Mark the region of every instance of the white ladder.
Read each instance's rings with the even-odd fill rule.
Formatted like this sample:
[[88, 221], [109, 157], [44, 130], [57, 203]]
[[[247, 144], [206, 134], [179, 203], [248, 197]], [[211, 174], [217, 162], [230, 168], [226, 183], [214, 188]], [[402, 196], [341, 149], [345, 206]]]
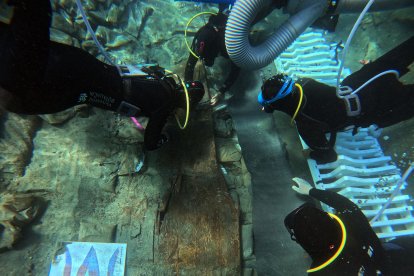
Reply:
[[[346, 197], [358, 205], [369, 221], [372, 219], [386, 202], [395, 188], [397, 183], [401, 178], [400, 170], [395, 165], [391, 164], [391, 157], [384, 155], [380, 146], [376, 138], [370, 135], [368, 129], [360, 129], [358, 133], [353, 136], [351, 130], [338, 133], [335, 148], [338, 155], [337, 161], [331, 163], [319, 165], [312, 159], [308, 159], [308, 163], [316, 188], [326, 190], [331, 190], [340, 194]], [[378, 219], [371, 225], [380, 239], [391, 239], [396, 237], [414, 234], [414, 222], [412, 200], [410, 196], [402, 193], [407, 183], [404, 182], [400, 191], [394, 198], [392, 202]], [[326, 211], [332, 212], [334, 210], [322, 203], [322, 208]], [[307, 145], [302, 142], [305, 148]]]
[[[348, 198], [358, 205], [369, 220], [375, 216], [388, 199], [401, 176], [399, 169], [391, 163], [391, 157], [385, 156], [376, 138], [371, 135], [368, 129], [360, 129], [357, 134], [353, 136], [351, 130], [338, 133], [335, 146], [338, 156], [338, 160], [332, 163], [319, 165], [312, 159], [308, 159], [308, 163], [316, 188], [335, 191]], [[335, 59], [335, 49], [326, 42], [322, 31], [316, 31], [312, 29], [308, 29], [273, 62], [279, 72], [283, 72], [294, 78], [311, 78], [335, 87], [339, 64]], [[399, 193], [377, 221], [371, 225], [380, 239], [391, 239], [396, 237], [414, 234], [414, 222], [412, 201], [410, 196], [403, 193], [406, 183], [404, 183]], [[346, 69], [342, 71], [341, 80], [350, 74], [350, 70]], [[323, 210], [333, 212], [331, 208], [322, 203]], [[303, 148], [307, 148], [306, 144], [302, 141]]]

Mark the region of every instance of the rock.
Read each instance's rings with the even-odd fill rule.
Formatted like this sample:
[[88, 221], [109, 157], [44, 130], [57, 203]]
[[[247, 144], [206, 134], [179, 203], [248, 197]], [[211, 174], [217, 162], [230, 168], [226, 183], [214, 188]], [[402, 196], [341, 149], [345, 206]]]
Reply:
[[54, 125], [61, 124], [73, 118], [78, 113], [85, 113], [89, 106], [85, 105], [79, 105], [57, 113], [40, 115], [38, 116], [48, 123], [52, 125]]
[[96, 25], [102, 25], [110, 27], [110, 25], [106, 20], [106, 12], [104, 11], [98, 10], [100, 11], [89, 11], [87, 15], [91, 17], [87, 19], [91, 22], [89, 22], [91, 26]]
[[42, 201], [37, 197], [31, 194], [25, 193], [7, 193], [0, 194], [0, 223], [3, 229], [0, 238], [0, 250], [7, 248], [10, 249], [18, 241], [21, 236], [21, 228], [33, 221], [37, 217], [39, 213]]
[[73, 19], [64, 11], [59, 12], [61, 13], [54, 13], [52, 19], [52, 26], [55, 30], [59, 30], [67, 34], [74, 35], [76, 31], [74, 27]]
[[39, 125], [40, 121], [36, 116], [25, 116], [12, 113], [5, 113], [2, 117], [3, 130], [2, 131], [2, 139], [0, 139], [0, 150], [1, 154], [0, 165], [0, 171], [3, 179], [9, 180], [17, 176], [23, 175], [26, 167], [30, 160], [33, 149], [33, 138]]
[[408, 8], [395, 10], [391, 15], [391, 19], [390, 17], [384, 17], [384, 21], [387, 22], [400, 22], [408, 26], [412, 25], [414, 22], [413, 16], [414, 8], [412, 7]]
[[253, 253], [253, 229], [252, 224], [246, 224], [248, 225], [243, 225], [241, 226], [242, 244], [243, 259], [247, 259], [251, 257]]
[[[56, 6], [61, 8], [65, 10], [69, 10], [73, 8], [74, 4], [74, 1], [70, 0], [56, 0], [58, 1], [53, 1], [51, 2], [56, 2]], [[86, 9], [85, 5], [84, 8]]]
[[[138, 129], [138, 128], [134, 123], [130, 117], [119, 116], [111, 127], [111, 131], [114, 138], [117, 141], [121, 144], [130, 144], [143, 143], [144, 139], [144, 132]], [[145, 118], [139, 118], [137, 119], [144, 127], [148, 120]]]
[[114, 40], [110, 41], [111, 42], [106, 43], [105, 47], [108, 49], [112, 49], [119, 48], [128, 44], [131, 42], [131, 38], [125, 36], [120, 34], [121, 35], [117, 35]]
[[[128, 18], [127, 26], [125, 28], [125, 33], [128, 33], [133, 36], [137, 37], [138, 33], [137, 34], [140, 25], [141, 19], [141, 17], [136, 17], [131, 14], [130, 15]], [[138, 12], [137, 15], [140, 15]]]
[[9, 24], [12, 16], [13, 9], [9, 6], [3, 1], [0, 4], [0, 22], [5, 22], [3, 23]]
[[231, 137], [233, 133], [233, 122], [231, 116], [226, 112], [217, 112], [215, 113], [214, 114], [214, 129], [216, 136], [220, 137], [225, 138]]
[[235, 162], [240, 161], [241, 157], [242, 157], [241, 152], [239, 148], [234, 142], [232, 139], [228, 139], [218, 138], [216, 139], [217, 153], [219, 162]]
[[252, 268], [243, 268], [243, 270], [242, 275], [245, 276], [254, 276], [258, 274], [254, 272], [256, 271]]
[[135, 144], [133, 145], [124, 145], [129, 149], [125, 150], [126, 154], [124, 153], [120, 158], [119, 174], [120, 176], [125, 175], [130, 175], [136, 172], [137, 168], [137, 164], [138, 166], [141, 160], [144, 163], [141, 165], [145, 166], [145, 156], [143, 153], [142, 146]]
[[51, 40], [59, 43], [68, 45], [72, 46], [74, 43], [73, 44], [73, 39], [71, 36], [64, 32], [60, 30], [52, 28], [50, 28], [50, 34]]
[[119, 16], [122, 11], [121, 12], [120, 6], [116, 5], [117, 4], [112, 4], [109, 9], [108, 13], [105, 20], [110, 24], [115, 26], [116, 24], [117, 26]]
[[96, 45], [94, 41], [92, 40], [86, 40], [81, 43], [81, 47], [87, 51], [91, 54], [93, 55], [97, 55], [99, 52], [99, 50]]
[[[106, 27], [102, 26], [98, 26], [98, 27], [95, 32], [95, 34], [99, 42], [103, 45], [104, 45], [109, 41], [112, 39], [111, 36], [111, 30]], [[90, 33], [88, 32], [86, 35], [86, 39], [92, 39], [92, 37]]]
[[374, 60], [378, 57], [381, 50], [376, 42], [370, 41], [368, 44], [367, 50], [364, 57], [365, 60]]
[[116, 229], [116, 225], [106, 224], [99, 220], [84, 219], [80, 223], [80, 225], [78, 237], [79, 241], [88, 242], [113, 242], [114, 236]]
[[115, 190], [117, 185], [118, 179], [118, 175], [115, 174], [110, 176], [106, 177], [107, 178], [102, 180], [104, 181], [99, 183], [101, 184], [99, 185], [101, 189], [107, 192], [115, 193]]

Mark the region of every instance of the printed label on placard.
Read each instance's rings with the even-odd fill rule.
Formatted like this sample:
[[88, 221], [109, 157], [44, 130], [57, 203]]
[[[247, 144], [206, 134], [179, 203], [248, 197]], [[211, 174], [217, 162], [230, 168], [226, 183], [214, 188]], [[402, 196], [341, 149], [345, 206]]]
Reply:
[[67, 242], [63, 245], [65, 246], [65, 251], [63, 254], [57, 255], [51, 264], [49, 275], [52, 276], [75, 276], [92, 275], [97, 276], [101, 275], [110, 276], [123, 276], [125, 271], [126, 248], [126, 244], [106, 243], [73, 242]]

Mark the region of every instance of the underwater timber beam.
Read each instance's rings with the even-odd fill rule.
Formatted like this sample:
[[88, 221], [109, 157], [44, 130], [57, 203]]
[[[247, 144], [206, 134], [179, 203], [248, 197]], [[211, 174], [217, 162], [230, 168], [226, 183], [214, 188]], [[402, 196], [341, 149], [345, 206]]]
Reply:
[[173, 182], [170, 195], [167, 196], [159, 211], [159, 217], [154, 230], [155, 235], [154, 246], [154, 262], [158, 268], [169, 275], [174, 273], [192, 275], [240, 275], [241, 268], [239, 222], [239, 211], [233, 202], [228, 192], [224, 178], [217, 164], [213, 130], [212, 115], [210, 110], [202, 110], [192, 118], [192, 122], [185, 131], [180, 132], [169, 146], [169, 152], [164, 157], [170, 156], [171, 160], [166, 160], [178, 168], [179, 175]]

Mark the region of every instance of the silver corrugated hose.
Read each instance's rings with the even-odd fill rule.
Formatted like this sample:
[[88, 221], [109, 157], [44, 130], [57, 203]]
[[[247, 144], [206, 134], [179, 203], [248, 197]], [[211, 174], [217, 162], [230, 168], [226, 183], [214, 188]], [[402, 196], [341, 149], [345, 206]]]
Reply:
[[256, 15], [260, 10], [268, 4], [268, 0], [237, 0], [230, 14], [226, 28], [225, 37], [225, 41], [228, 53], [231, 59], [240, 67], [253, 70], [266, 66], [270, 63], [283, 51], [310, 25], [318, 18], [323, 15], [327, 1], [307, 1], [308, 4], [291, 17], [283, 24], [279, 28], [272, 36], [259, 46], [251, 47], [248, 37], [250, 26]]
[[[269, 64], [279, 55], [308, 27], [317, 19], [325, 14], [330, 1], [322, 0], [289, 0], [287, 7], [288, 13], [293, 14], [285, 23], [281, 25], [273, 35], [260, 45], [252, 47], [248, 38], [250, 27], [255, 17], [260, 10], [268, 5], [269, 0], [237, 0], [234, 5], [230, 14], [226, 28], [225, 35], [225, 42], [228, 53], [233, 62], [242, 68], [252, 70], [261, 68]], [[414, 5], [414, 0], [376, 0], [369, 11], [376, 11], [402, 8]], [[340, 0], [335, 13], [347, 13], [360, 12], [367, 5], [368, 0]]]

